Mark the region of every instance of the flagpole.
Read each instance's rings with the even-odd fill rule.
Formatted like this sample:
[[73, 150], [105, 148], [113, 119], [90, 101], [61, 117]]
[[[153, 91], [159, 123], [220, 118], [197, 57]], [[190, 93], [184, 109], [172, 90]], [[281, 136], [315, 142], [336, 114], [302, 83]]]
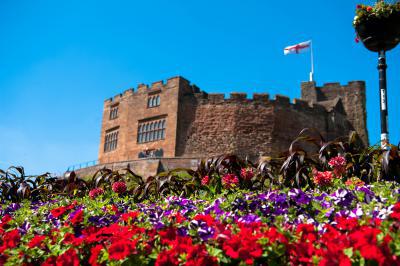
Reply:
[[314, 65], [313, 54], [313, 50], [312, 39], [310, 45], [311, 51], [310, 55], [311, 59], [310, 57], [311, 62], [311, 66], [310, 79], [311, 82], [314, 81]]

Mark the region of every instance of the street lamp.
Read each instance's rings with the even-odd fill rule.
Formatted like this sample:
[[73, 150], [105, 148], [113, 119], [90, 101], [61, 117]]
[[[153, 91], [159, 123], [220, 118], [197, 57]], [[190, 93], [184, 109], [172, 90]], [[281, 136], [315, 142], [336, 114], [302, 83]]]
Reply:
[[383, 149], [388, 149], [389, 145], [388, 118], [387, 91], [386, 68], [387, 70], [386, 57], [386, 52], [396, 47], [400, 40], [400, 4], [398, 0], [393, 3], [382, 1], [377, 1], [373, 6], [363, 5], [357, 5], [356, 16], [353, 23], [355, 27], [358, 39], [361, 40], [365, 47], [369, 50], [374, 52], [378, 52], [379, 89], [380, 101], [381, 135], [381, 145]]

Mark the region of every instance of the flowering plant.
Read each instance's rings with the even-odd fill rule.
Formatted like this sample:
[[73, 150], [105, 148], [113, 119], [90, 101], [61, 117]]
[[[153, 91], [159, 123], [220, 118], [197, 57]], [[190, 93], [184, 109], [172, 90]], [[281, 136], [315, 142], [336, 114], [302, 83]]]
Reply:
[[400, 2], [395, 2], [397, 3], [392, 4], [382, 1], [378, 1], [372, 6], [359, 4], [356, 8], [356, 16], [354, 17], [353, 24], [355, 27], [366, 21], [377, 18], [386, 18], [392, 15], [400, 15]]

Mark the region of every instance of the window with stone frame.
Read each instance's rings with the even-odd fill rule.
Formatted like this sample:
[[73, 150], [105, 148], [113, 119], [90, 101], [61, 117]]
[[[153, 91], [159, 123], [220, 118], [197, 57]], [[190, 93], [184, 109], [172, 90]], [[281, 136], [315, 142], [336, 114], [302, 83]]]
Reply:
[[118, 116], [118, 108], [119, 106], [117, 105], [113, 105], [115, 106], [111, 106], [110, 110], [109, 119], [110, 120], [116, 119]]
[[104, 152], [109, 152], [114, 150], [117, 149], [118, 142], [118, 138], [119, 132], [118, 128], [114, 129], [113, 129], [106, 131], [105, 139], [104, 144]]
[[143, 121], [139, 121], [137, 139], [138, 144], [139, 143], [144, 143], [157, 141], [166, 139], [165, 138], [166, 126], [166, 118], [164, 117], [165, 118], [161, 118]]
[[160, 95], [158, 94], [154, 95], [149, 95], [147, 105], [148, 108], [152, 108], [155, 107], [160, 106]]

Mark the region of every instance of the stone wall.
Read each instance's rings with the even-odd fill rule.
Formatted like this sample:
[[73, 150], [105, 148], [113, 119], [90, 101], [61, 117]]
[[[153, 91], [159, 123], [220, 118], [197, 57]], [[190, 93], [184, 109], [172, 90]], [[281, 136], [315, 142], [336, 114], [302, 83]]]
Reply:
[[302, 99], [313, 102], [321, 102], [333, 100], [339, 96], [342, 100], [347, 120], [356, 131], [362, 140], [365, 146], [369, 145], [366, 118], [366, 102], [365, 81], [352, 81], [346, 85], [342, 85], [338, 83], [326, 83], [321, 87], [316, 86], [315, 82], [306, 82], [302, 83], [301, 87]]
[[[139, 85], [136, 93], [132, 88], [123, 93], [105, 101], [103, 111], [103, 115], [99, 153], [99, 160], [101, 164], [105, 163], [137, 159], [139, 153], [145, 150], [162, 149], [165, 157], [174, 157], [176, 150], [176, 137], [178, 113], [178, 102], [179, 88], [184, 82], [189, 83], [180, 77], [168, 79], [166, 85], [162, 81], [153, 83], [150, 87], [144, 84]], [[166, 130], [165, 139], [146, 143], [138, 143], [138, 127], [140, 122], [148, 121], [159, 118], [166, 118]], [[118, 128], [119, 132], [118, 145], [117, 149], [108, 152], [104, 152], [105, 135], [112, 128]], [[160, 95], [160, 105], [155, 107], [148, 108], [148, 98], [153, 95]], [[118, 117], [112, 120], [109, 119], [110, 108], [117, 105], [119, 106]]]
[[267, 94], [255, 94], [252, 99], [248, 99], [246, 94], [240, 93], [232, 93], [228, 99], [224, 99], [224, 94], [208, 94], [200, 93], [195, 96], [196, 101], [191, 100], [191, 109], [190, 116], [184, 117], [186, 122], [192, 119], [187, 131], [180, 135], [185, 137], [181, 144], [182, 153], [186, 156], [200, 156], [205, 157], [228, 153], [239, 155], [243, 158], [247, 157], [253, 161], [258, 159], [260, 155], [268, 155], [277, 156], [288, 149], [291, 143], [303, 128], [316, 128], [327, 139], [332, 139], [348, 134], [352, 128], [345, 118], [339, 104], [328, 111], [324, 106], [317, 104], [312, 105], [308, 102], [296, 98], [291, 104], [289, 97], [277, 95], [274, 100], [270, 100]]
[[173, 169], [182, 168], [186, 168], [196, 170], [199, 162], [201, 158], [148, 158], [144, 159], [141, 159], [125, 161], [110, 163], [101, 164], [90, 167], [83, 168], [75, 171], [76, 175], [80, 177], [90, 177], [94, 175], [96, 171], [105, 168], [113, 170], [119, 170], [127, 168], [131, 169], [135, 173], [141, 176], [146, 179], [150, 176], [154, 176], [158, 173], [164, 171], [168, 171]]
[[[338, 83], [330, 83], [318, 88], [314, 82], [302, 82], [302, 99], [295, 99], [292, 103], [288, 97], [278, 95], [273, 99], [269, 99], [268, 94], [255, 94], [249, 99], [245, 93], [232, 93], [226, 100], [223, 94], [208, 94], [198, 88], [182, 77], [174, 77], [164, 82], [160, 81], [148, 86], [142, 84], [138, 86], [137, 91], [130, 89], [104, 102], [103, 116], [99, 154], [100, 164], [137, 160], [139, 153], [145, 150], [162, 149], [164, 157], [193, 157], [198, 158], [230, 153], [255, 160], [261, 155], [269, 155], [276, 156], [285, 151], [303, 128], [317, 128], [326, 139], [331, 140], [335, 138], [348, 135], [349, 131], [355, 129], [361, 137], [365, 144], [368, 144], [368, 136], [366, 128], [365, 89], [365, 83], [360, 81], [351, 82], [343, 86]], [[165, 139], [144, 143], [138, 143], [138, 129], [139, 123], [161, 117], [166, 119], [166, 132]], [[104, 153], [105, 134], [113, 129], [119, 129], [118, 148]], [[148, 99], [155, 95], [160, 95], [160, 105], [155, 107], [148, 107]], [[117, 105], [119, 110], [117, 119], [110, 119], [110, 109]]]

